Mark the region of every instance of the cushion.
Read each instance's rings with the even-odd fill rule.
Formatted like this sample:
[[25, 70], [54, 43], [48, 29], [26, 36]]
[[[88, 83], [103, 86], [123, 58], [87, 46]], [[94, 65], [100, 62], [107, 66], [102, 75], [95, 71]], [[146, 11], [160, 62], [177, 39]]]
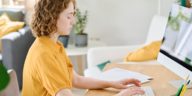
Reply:
[[0, 26], [4, 25], [5, 24], [7, 23], [5, 22], [10, 22], [10, 20], [8, 16], [7, 17], [7, 13], [6, 15], [5, 13], [1, 15], [0, 18]]
[[7, 21], [3, 18], [0, 18], [0, 26], [5, 24], [6, 22]]
[[24, 18], [25, 16], [21, 8], [13, 8], [15, 9], [11, 8], [0, 8], [0, 15], [1, 15], [5, 13], [9, 16], [10, 20], [15, 21], [24, 21]]
[[24, 22], [20, 22], [14, 21], [15, 22], [11, 21], [10, 21], [9, 17], [5, 14], [3, 14], [0, 18], [1, 18], [5, 19], [5, 23], [4, 24], [0, 26], [0, 38], [5, 35], [11, 32], [17, 31], [24, 26]]
[[24, 26], [24, 22], [10, 22], [4, 25], [0, 26], [0, 38], [1, 38], [6, 35], [12, 32], [18, 31], [20, 29]]
[[[20, 29], [24, 26], [24, 22], [11, 21], [7, 15], [6, 14], [2, 14], [4, 15], [0, 16], [0, 20], [3, 20], [1, 21], [0, 22], [2, 25], [0, 25], [0, 38], [1, 38], [6, 35], [12, 32], [18, 31]], [[0, 52], [1, 50], [1, 41], [0, 43]]]
[[125, 61], [127, 62], [130, 61], [142, 61], [153, 60], [157, 58], [160, 48], [161, 44], [161, 41], [155, 41], [145, 46], [144, 47], [132, 52], [128, 53], [129, 54], [125, 57]]

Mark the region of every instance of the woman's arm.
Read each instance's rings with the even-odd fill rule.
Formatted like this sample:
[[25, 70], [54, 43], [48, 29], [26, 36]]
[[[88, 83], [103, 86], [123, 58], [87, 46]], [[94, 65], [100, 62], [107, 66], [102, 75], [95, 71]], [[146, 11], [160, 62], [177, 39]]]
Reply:
[[94, 78], [84, 77], [79, 75], [74, 71], [73, 70], [73, 75], [74, 77], [73, 82], [73, 86], [77, 88], [90, 89], [95, 89], [106, 88], [111, 86], [111, 83], [107, 81], [92, 79]]
[[64, 89], [60, 90], [60, 91], [56, 93], [56, 96], [73, 96], [73, 95], [70, 89]]
[[107, 81], [95, 79], [87, 77], [84, 77], [79, 75], [74, 71], [73, 70], [73, 75], [74, 77], [73, 82], [73, 86], [77, 88], [92, 89], [98, 89], [112, 87], [112, 88], [123, 89], [127, 88], [127, 84], [135, 84], [136, 86], [140, 86], [140, 81], [139, 81], [135, 79], [127, 79], [116, 81]]

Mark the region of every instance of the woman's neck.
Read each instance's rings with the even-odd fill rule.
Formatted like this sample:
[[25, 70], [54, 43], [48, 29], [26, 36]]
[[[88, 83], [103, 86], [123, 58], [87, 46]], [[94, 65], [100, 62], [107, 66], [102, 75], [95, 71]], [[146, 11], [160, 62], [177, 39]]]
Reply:
[[57, 42], [59, 35], [57, 32], [52, 34], [51, 33], [50, 38], [56, 43]]

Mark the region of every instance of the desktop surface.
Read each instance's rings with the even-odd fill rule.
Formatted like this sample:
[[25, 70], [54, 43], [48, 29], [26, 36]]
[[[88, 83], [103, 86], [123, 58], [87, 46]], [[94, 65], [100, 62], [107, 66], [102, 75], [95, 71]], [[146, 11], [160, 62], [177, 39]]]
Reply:
[[[147, 83], [141, 85], [144, 86], [150, 86], [155, 94], [155, 96], [169, 96], [174, 95], [177, 91], [178, 90], [169, 83], [169, 82], [173, 80], [180, 80], [181, 78], [166, 68], [162, 65], [156, 64], [152, 65], [146, 64], [109, 64], [105, 67], [105, 71], [106, 70], [118, 67], [119, 68], [125, 69], [127, 70], [139, 72], [150, 76], [153, 77], [153, 80]], [[105, 89], [103, 90], [88, 90], [85, 96], [111, 96], [116, 94], [118, 92], [110, 89]], [[191, 96], [192, 92], [192, 89], [188, 89], [185, 95], [186, 96]]]

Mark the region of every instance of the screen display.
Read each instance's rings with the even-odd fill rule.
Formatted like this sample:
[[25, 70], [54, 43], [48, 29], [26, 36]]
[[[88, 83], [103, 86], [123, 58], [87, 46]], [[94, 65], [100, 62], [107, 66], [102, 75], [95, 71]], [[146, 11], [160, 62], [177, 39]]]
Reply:
[[163, 41], [160, 52], [172, 59], [178, 63], [182, 65], [188, 69], [192, 71], [192, 9], [183, 7], [175, 4], [172, 7], [167, 24], [165, 31], [165, 32], [164, 36]]

